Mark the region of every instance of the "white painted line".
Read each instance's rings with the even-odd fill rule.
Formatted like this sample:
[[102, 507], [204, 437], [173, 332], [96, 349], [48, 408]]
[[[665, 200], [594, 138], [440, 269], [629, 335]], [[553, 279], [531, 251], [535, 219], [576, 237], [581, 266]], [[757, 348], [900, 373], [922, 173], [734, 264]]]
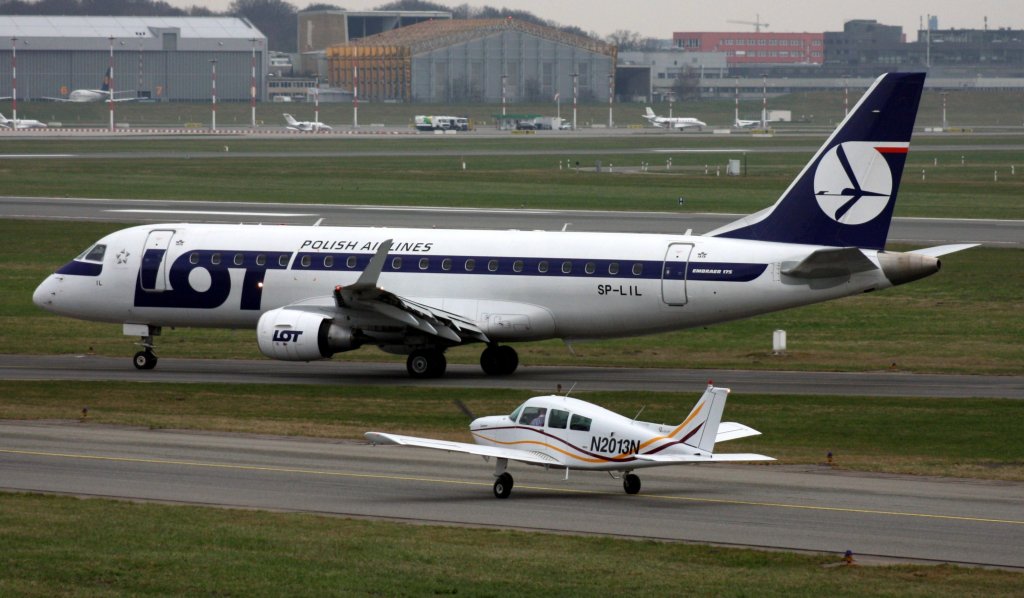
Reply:
[[282, 213], [260, 212], [209, 211], [191, 210], [167, 210], [145, 209], [117, 209], [113, 210], [104, 210], [107, 212], [130, 213], [174, 214], [203, 215], [235, 216], [258, 217], [312, 217], [319, 216], [318, 214], [300, 213]]

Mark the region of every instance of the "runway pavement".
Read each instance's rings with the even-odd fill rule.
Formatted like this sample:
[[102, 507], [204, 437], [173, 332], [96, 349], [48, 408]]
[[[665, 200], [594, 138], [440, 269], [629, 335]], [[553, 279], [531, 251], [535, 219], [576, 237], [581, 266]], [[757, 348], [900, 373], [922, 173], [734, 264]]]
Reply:
[[[615, 232], [682, 233], [689, 229], [701, 234], [738, 219], [740, 214], [584, 211], [529, 209], [488, 209], [423, 207], [198, 201], [131, 200], [72, 198], [45, 198], [0, 196], [0, 218], [10, 218], [123, 222], [127, 226], [138, 223], [179, 222], [261, 223], [266, 224], [312, 224], [321, 219], [324, 226], [358, 226], [421, 227], [540, 230], [561, 230]], [[955, 243], [979, 243], [996, 247], [1024, 247], [1024, 220], [893, 218], [889, 242], [928, 245]]]
[[396, 447], [376, 447], [348, 442], [140, 429], [64, 422], [0, 422], [0, 489], [273, 510], [552, 532], [582, 533], [834, 553], [852, 550], [856, 556], [1024, 568], [1024, 485], [1014, 483], [849, 473], [822, 466], [709, 465], [641, 470], [643, 487], [639, 496], [624, 495], [620, 482], [603, 473], [572, 472], [567, 482], [559, 472], [513, 465], [516, 484], [510, 499], [500, 501], [492, 496], [492, 467], [474, 457]]

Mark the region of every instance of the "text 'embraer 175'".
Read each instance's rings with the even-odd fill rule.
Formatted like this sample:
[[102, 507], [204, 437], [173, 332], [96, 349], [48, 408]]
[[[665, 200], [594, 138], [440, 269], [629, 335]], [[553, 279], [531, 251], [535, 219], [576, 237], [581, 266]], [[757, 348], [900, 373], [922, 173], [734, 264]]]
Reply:
[[364, 228], [190, 224], [160, 224], [135, 227], [109, 234], [47, 278], [35, 291], [33, 301], [46, 310], [67, 316], [122, 324], [125, 335], [140, 336], [145, 349], [135, 355], [135, 367], [148, 370], [156, 364], [152, 338], [167, 326], [255, 328], [260, 351], [277, 360], [310, 361], [369, 345], [407, 357], [407, 370], [413, 377], [437, 377], [445, 373], [447, 348], [474, 342], [484, 346], [479, 363], [488, 375], [511, 374], [518, 366], [518, 354], [508, 343], [558, 338], [569, 340], [634, 336], [708, 325], [891, 287], [937, 273], [940, 256], [972, 246], [950, 245], [901, 253], [884, 251], [925, 74], [897, 73], [880, 76], [773, 206], [703, 235]]

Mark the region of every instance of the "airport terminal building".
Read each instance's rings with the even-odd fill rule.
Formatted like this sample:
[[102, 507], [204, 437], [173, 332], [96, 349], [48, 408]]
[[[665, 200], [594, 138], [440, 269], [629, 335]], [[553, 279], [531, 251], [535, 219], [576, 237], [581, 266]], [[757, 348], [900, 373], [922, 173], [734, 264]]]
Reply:
[[[211, 99], [213, 68], [216, 64], [217, 101], [250, 101], [254, 61], [257, 100], [264, 100], [268, 65], [266, 37], [246, 19], [231, 17], [15, 16], [0, 16], [0, 65], [16, 66], [17, 99], [67, 98], [74, 89], [99, 89], [110, 62], [113, 47], [114, 92], [136, 92], [140, 97], [160, 101], [198, 101]], [[0, 67], [0, 97], [12, 96], [12, 68]]]

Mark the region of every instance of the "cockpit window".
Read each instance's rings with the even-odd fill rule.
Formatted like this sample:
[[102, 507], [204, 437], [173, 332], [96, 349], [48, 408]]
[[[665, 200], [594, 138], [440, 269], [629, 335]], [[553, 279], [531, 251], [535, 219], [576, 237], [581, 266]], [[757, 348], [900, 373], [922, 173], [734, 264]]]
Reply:
[[509, 416], [512, 421], [515, 422], [517, 421], [522, 410], [525, 405], [526, 404], [521, 404], [520, 406], [516, 408], [510, 416]]
[[97, 244], [82, 252], [75, 260], [84, 261], [97, 262], [102, 263], [105, 253], [106, 245], [101, 244]]
[[546, 408], [540, 407], [526, 407], [523, 411], [522, 417], [520, 418], [519, 423], [522, 424], [536, 426], [543, 426], [547, 410]]

